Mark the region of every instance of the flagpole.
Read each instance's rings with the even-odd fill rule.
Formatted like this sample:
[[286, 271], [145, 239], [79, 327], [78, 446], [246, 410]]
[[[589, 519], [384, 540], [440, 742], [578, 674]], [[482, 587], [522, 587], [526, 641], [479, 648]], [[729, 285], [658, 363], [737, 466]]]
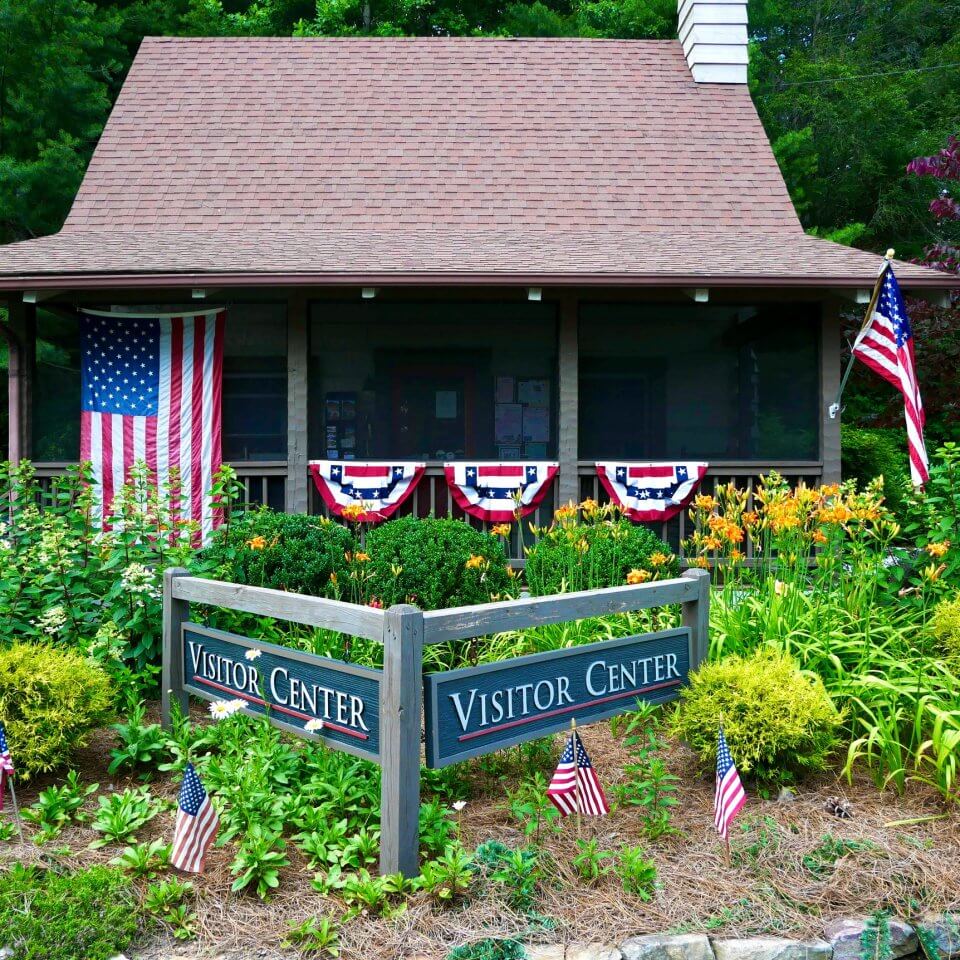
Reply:
[[[890, 266], [895, 252], [894, 248], [889, 248], [886, 253], [873, 289], [864, 320], [854, 342], [853, 347], [857, 345], [870, 326], [879, 296], [884, 275]], [[836, 419], [840, 412], [840, 403], [843, 392], [856, 360], [856, 356], [851, 348], [851, 356], [839, 386], [835, 402], [830, 405], [828, 412], [831, 419]]]
[[581, 836], [581, 816], [582, 792], [580, 787], [577, 743], [576, 722], [574, 716], [571, 719], [571, 740], [573, 756], [575, 782], [576, 786], [576, 796], [577, 810], [576, 814], [577, 830], [577, 839], [580, 840]]
[[18, 803], [13, 783], [12, 775], [7, 778], [9, 785], [13, 806], [14, 816], [17, 824], [21, 846], [25, 843]]

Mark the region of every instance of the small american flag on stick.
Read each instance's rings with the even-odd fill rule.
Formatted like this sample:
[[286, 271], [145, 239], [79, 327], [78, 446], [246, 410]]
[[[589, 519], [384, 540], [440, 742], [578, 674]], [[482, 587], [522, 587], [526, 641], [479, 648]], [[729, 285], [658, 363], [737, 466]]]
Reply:
[[609, 806], [598, 778], [578, 734], [574, 730], [570, 735], [559, 763], [547, 790], [547, 796], [563, 816], [579, 813], [596, 816], [609, 814]]
[[746, 795], [727, 743], [722, 727], [720, 727], [718, 737], [716, 779], [715, 814], [715, 823], [718, 834], [729, 846], [729, 828], [731, 823], [746, 803]]
[[185, 872], [202, 873], [207, 851], [215, 838], [220, 820], [192, 764], [187, 763], [179, 797], [171, 860], [173, 867]]
[[3, 724], [0, 722], [0, 810], [4, 809], [4, 797], [8, 778], [14, 773], [14, 767], [9, 749]]

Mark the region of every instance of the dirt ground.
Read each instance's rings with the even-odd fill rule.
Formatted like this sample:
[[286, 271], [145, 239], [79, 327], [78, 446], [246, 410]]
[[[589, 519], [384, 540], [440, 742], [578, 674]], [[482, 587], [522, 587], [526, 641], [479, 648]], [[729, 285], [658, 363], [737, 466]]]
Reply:
[[[852, 785], [829, 775], [800, 786], [791, 802], [752, 796], [734, 828], [732, 864], [728, 867], [713, 828], [713, 778], [699, 773], [690, 752], [675, 744], [669, 751], [669, 769], [681, 778], [672, 820], [680, 834], [647, 844], [642, 838], [636, 809], [622, 806], [606, 818], [582, 820], [580, 836], [597, 838], [602, 849], [645, 844], [658, 867], [658, 890], [650, 903], [625, 893], [614, 875], [590, 887], [577, 877], [571, 864], [578, 836], [575, 821], [565, 821], [561, 833], [541, 835], [550, 870], [536, 911], [556, 924], [550, 930], [514, 913], [487, 891], [462, 905], [442, 911], [415, 897], [404, 914], [390, 921], [360, 917], [340, 929], [342, 958], [442, 957], [451, 947], [489, 936], [515, 936], [531, 942], [603, 941], [613, 944], [640, 933], [705, 931], [721, 935], [818, 936], [827, 920], [886, 907], [901, 917], [960, 907], [960, 811], [946, 810], [936, 795], [914, 784], [904, 799], [878, 789], [867, 775], [859, 774]], [[279, 948], [290, 921], [343, 912], [336, 902], [322, 899], [310, 886], [311, 873], [293, 844], [287, 846], [292, 865], [283, 869], [280, 888], [270, 902], [230, 893], [232, 849], [212, 849], [204, 877], [196, 878], [199, 938], [183, 946], [162, 935], [127, 954], [133, 960], [216, 957], [226, 960], [272, 960], [293, 955]], [[503, 785], [478, 778], [472, 781], [472, 796], [460, 816], [462, 840], [468, 848], [492, 837], [514, 847], [526, 843], [520, 824], [508, 812]], [[16, 841], [1, 845], [0, 858], [37, 862], [52, 858], [76, 865], [108, 861], [120, 848], [86, 849], [95, 834], [86, 827], [72, 827], [43, 848]], [[604, 723], [583, 730], [584, 741], [610, 797], [629, 756]], [[130, 782], [113, 780], [106, 771], [112, 739], [110, 731], [100, 731], [76, 759], [84, 781], [100, 783], [101, 791]], [[160, 777], [150, 784], [153, 794], [170, 799], [172, 808], [156, 817], [138, 839], [171, 835], [176, 782]], [[831, 838], [858, 845], [834, 862], [817, 854]], [[852, 818], [842, 820], [825, 809], [826, 798], [840, 795], [852, 803]], [[20, 805], [29, 805], [48, 780], [19, 786]], [[54, 853], [68, 844], [70, 855]]]

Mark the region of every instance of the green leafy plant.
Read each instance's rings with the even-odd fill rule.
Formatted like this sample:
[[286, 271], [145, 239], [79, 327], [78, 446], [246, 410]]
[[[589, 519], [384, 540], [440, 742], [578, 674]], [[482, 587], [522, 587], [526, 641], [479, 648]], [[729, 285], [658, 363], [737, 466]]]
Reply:
[[[120, 745], [111, 751], [112, 759], [108, 769], [111, 774], [123, 769], [150, 766], [156, 766], [157, 760], [167, 752], [167, 736], [158, 723], [145, 723], [146, 707], [142, 700], [132, 700], [128, 702], [125, 721], [114, 724], [112, 729], [117, 733]], [[145, 778], [151, 774], [149, 770], [144, 774]]]
[[419, 836], [421, 849], [427, 856], [439, 854], [456, 839], [457, 825], [450, 817], [450, 810], [436, 798], [421, 804], [419, 812]]
[[313, 917], [298, 924], [291, 924], [282, 946], [287, 947], [294, 947], [303, 954], [310, 956], [333, 958], [339, 956], [339, 932], [337, 926], [327, 917], [320, 919]]
[[366, 539], [366, 550], [370, 557], [368, 594], [386, 606], [410, 601], [425, 610], [487, 602], [493, 597], [506, 598], [517, 594], [516, 581], [507, 570], [507, 559], [501, 542], [497, 537], [475, 529], [462, 521], [444, 518], [417, 518], [410, 516], [390, 520], [370, 530]]
[[99, 788], [99, 784], [80, 785], [78, 771], [70, 771], [64, 784], [47, 787], [39, 793], [36, 802], [22, 812], [23, 818], [41, 828], [34, 840], [42, 843], [57, 836], [64, 827], [71, 823], [82, 823], [86, 818], [83, 809], [86, 799]]
[[161, 803], [152, 797], [146, 787], [128, 789], [98, 798], [98, 808], [93, 816], [92, 828], [103, 836], [89, 845], [95, 850], [110, 843], [120, 843], [136, 837], [137, 831], [153, 818], [161, 808]]
[[537, 851], [529, 848], [510, 851], [501, 861], [498, 867], [491, 875], [491, 879], [502, 887], [506, 901], [513, 909], [523, 912], [527, 912], [533, 909], [543, 877], [542, 861]]
[[864, 850], [870, 849], [871, 845], [867, 842], [835, 837], [828, 833], [815, 848], [803, 856], [802, 861], [805, 868], [816, 878], [823, 879], [831, 874], [837, 861], [851, 853]]
[[683, 690], [671, 724], [672, 731], [691, 746], [704, 764], [715, 764], [717, 733], [721, 725], [740, 772], [762, 783], [776, 783], [804, 773], [826, 769], [830, 755], [836, 749], [842, 719], [819, 678], [799, 671], [792, 657], [767, 648], [745, 657], [733, 656], [704, 665], [690, 676], [690, 685]]
[[527, 955], [523, 945], [520, 941], [513, 939], [487, 938], [455, 948], [447, 954], [446, 960], [523, 960]]
[[931, 633], [936, 638], [945, 657], [960, 664], [960, 595], [940, 601], [934, 609], [930, 624]]
[[112, 695], [111, 683], [105, 672], [73, 650], [36, 643], [15, 643], [5, 649], [0, 649], [0, 721], [4, 724], [8, 741], [16, 760], [18, 778], [29, 779], [38, 774], [52, 771], [68, 762], [74, 750], [87, 742], [90, 732], [110, 719]]
[[169, 864], [172, 845], [157, 837], [148, 844], [137, 844], [126, 846], [121, 854], [111, 860], [110, 863], [123, 869], [137, 878], [155, 878], [158, 872]]
[[624, 765], [624, 772], [628, 779], [616, 787], [616, 795], [620, 802], [639, 807], [642, 813], [642, 829], [648, 839], [653, 840], [677, 831], [670, 824], [671, 809], [679, 802], [675, 796], [680, 778], [668, 772], [665, 760], [659, 754], [666, 746], [666, 742], [659, 737], [655, 728], [651, 726], [646, 729], [646, 736], [630, 732], [623, 742], [631, 750], [635, 759]]
[[573, 856], [571, 862], [579, 877], [588, 884], [595, 884], [602, 877], [611, 871], [607, 862], [612, 856], [612, 852], [608, 850], [601, 850], [597, 838], [577, 839], [577, 853]]
[[54, 870], [15, 864], [0, 873], [0, 926], [5, 944], [11, 947], [19, 960], [106, 960], [125, 950], [139, 933], [141, 916], [133, 886], [123, 873], [105, 865], [61, 873]]
[[290, 863], [285, 851], [285, 844], [279, 832], [253, 824], [240, 845], [230, 869], [235, 878], [231, 887], [232, 891], [236, 892], [252, 888], [261, 899], [266, 899], [271, 891], [279, 885], [279, 870]]
[[657, 870], [655, 863], [642, 847], [632, 847], [624, 845], [619, 852], [615, 870], [621, 881], [623, 888], [626, 892], [634, 895], [645, 901], [652, 899], [656, 884]]
[[415, 881], [417, 889], [422, 890], [438, 903], [442, 905], [453, 904], [467, 894], [475, 873], [472, 858], [458, 845], [451, 845], [441, 856], [423, 863], [420, 876]]
[[539, 844], [541, 828], [555, 832], [560, 828], [560, 813], [546, 795], [547, 781], [542, 773], [536, 771], [521, 781], [514, 790], [508, 790], [508, 800], [511, 813], [521, 824], [525, 836], [532, 839]]
[[196, 915], [184, 901], [194, 893], [193, 882], [185, 882], [173, 877], [149, 885], [144, 895], [144, 907], [158, 922], [166, 924], [177, 939], [187, 940], [195, 936]]
[[860, 943], [860, 960], [892, 960], [893, 956], [889, 918], [889, 913], [884, 910], [876, 910], [868, 919], [861, 934]]

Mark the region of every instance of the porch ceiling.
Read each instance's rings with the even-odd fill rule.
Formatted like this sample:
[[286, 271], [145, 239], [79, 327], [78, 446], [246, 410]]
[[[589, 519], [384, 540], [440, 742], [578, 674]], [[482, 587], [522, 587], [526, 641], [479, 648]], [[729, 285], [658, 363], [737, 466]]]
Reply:
[[[873, 284], [882, 260], [879, 256], [795, 232], [703, 233], [475, 231], [345, 232], [332, 231], [179, 233], [72, 229], [55, 235], [0, 247], [0, 289], [178, 287], [206, 284], [257, 286], [372, 285], [469, 285], [726, 286], [865, 287]], [[949, 288], [958, 286], [957, 277], [897, 260], [897, 275], [906, 287]]]

